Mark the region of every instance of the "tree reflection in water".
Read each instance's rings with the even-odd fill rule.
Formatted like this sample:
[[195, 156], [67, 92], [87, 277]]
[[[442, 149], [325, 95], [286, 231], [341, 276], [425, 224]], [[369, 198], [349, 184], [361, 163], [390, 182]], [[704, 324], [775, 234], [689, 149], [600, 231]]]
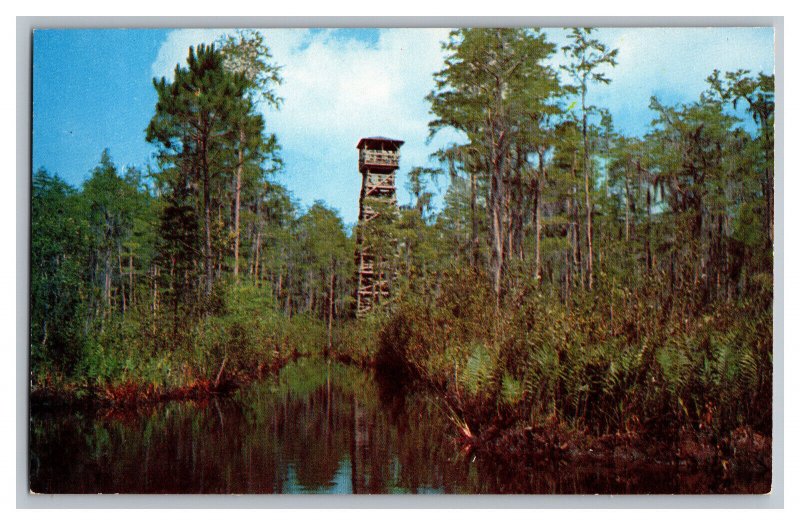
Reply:
[[197, 402], [172, 402], [136, 412], [101, 414], [71, 413], [34, 413], [31, 420], [31, 490], [42, 493], [375, 493], [453, 491], [467, 478], [468, 466], [456, 454], [448, 424], [435, 406], [423, 396], [413, 396], [413, 404], [397, 403], [385, 407], [374, 375], [358, 368], [315, 360], [302, 360], [285, 367], [279, 375], [254, 384], [230, 397]]
[[622, 472], [606, 467], [559, 466], [547, 471], [522, 469], [513, 473], [460, 455], [451, 425], [430, 395], [388, 387], [371, 373], [356, 367], [310, 359], [289, 364], [277, 375], [256, 383], [227, 398], [167, 403], [144, 410], [98, 414], [34, 411], [31, 420], [30, 489], [38, 493], [540, 493], [707, 492], [714, 483], [701, 474], [682, 476], [666, 467], [655, 469], [651, 466], [639, 472]]

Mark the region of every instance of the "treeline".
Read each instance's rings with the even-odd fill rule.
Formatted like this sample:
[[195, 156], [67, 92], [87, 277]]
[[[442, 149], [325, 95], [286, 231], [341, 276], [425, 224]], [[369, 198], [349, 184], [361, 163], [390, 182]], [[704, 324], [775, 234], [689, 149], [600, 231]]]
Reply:
[[[176, 385], [215, 374], [226, 358], [229, 364], [250, 353], [242, 367], [262, 365], [281, 352], [293, 352], [312, 334], [315, 344], [326, 344], [320, 327], [348, 314], [354, 247], [337, 212], [318, 202], [305, 211], [273, 176], [282, 169], [278, 140], [268, 130], [258, 106], [279, 107], [281, 101], [273, 89], [282, 80], [260, 32], [241, 31], [212, 45], [189, 49], [187, 66], [177, 66], [172, 79], [154, 79], [158, 102], [145, 136], [157, 149], [157, 168], [144, 173], [132, 167], [121, 174], [106, 150], [88, 180], [77, 190], [42, 168], [32, 178], [32, 210], [31, 369], [34, 386], [72, 377], [92, 382], [137, 380], [137, 373]], [[287, 320], [300, 315], [291, 335]]]
[[[539, 425], [548, 418], [601, 433], [637, 428], [665, 431], [714, 427], [718, 437], [742, 424], [767, 433], [771, 427], [772, 350], [773, 180], [774, 76], [743, 71], [710, 73], [707, 88], [696, 101], [669, 106], [654, 97], [649, 105], [654, 118], [646, 135], [632, 138], [616, 131], [610, 111], [592, 104], [591, 94], [612, 83], [618, 52], [597, 39], [591, 29], [574, 28], [560, 51], [536, 29], [463, 29], [452, 32], [444, 47], [448, 55], [428, 99], [432, 107], [431, 135], [445, 129], [457, 130], [466, 139], [437, 151], [430, 167], [413, 170], [410, 189], [418, 196], [417, 227], [403, 230], [403, 220], [393, 225], [403, 256], [395, 261], [399, 281], [380, 336], [380, 360], [390, 368], [402, 368], [438, 388], [469, 436], [498, 425]], [[450, 176], [444, 207], [439, 214], [425, 213], [431, 179]], [[565, 58], [558, 70], [550, 64], [558, 52]]]

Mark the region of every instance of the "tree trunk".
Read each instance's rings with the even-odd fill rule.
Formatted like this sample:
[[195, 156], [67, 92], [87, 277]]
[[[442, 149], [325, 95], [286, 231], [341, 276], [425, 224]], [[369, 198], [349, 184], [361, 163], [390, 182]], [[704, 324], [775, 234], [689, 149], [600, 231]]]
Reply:
[[130, 301], [132, 306], [136, 305], [135, 304], [134, 281], [133, 259], [133, 255], [132, 250], [129, 256], [129, 279]]
[[328, 321], [327, 325], [328, 339], [328, 351], [332, 350], [332, 324], [333, 316], [334, 294], [334, 281], [335, 275], [333, 267], [331, 267], [330, 275], [329, 280], [329, 289], [328, 312]]
[[255, 245], [254, 250], [255, 253], [253, 266], [254, 284], [256, 286], [258, 285], [259, 277], [260, 248], [261, 238], [259, 229], [256, 235]]
[[534, 191], [533, 208], [535, 231], [535, 277], [537, 281], [537, 284], [541, 285], [542, 277], [541, 250], [540, 244], [541, 242], [541, 224], [540, 201], [540, 194], [539, 181], [534, 181]]
[[124, 285], [123, 276], [124, 272], [123, 271], [122, 256], [120, 251], [118, 251], [118, 261], [120, 281], [120, 291], [122, 299], [123, 315], [126, 313], [127, 307], [127, 300], [126, 293]]
[[541, 249], [540, 245], [541, 241], [541, 185], [544, 181], [545, 176], [544, 163], [544, 150], [540, 149], [538, 153], [539, 161], [539, 172], [534, 182], [534, 198], [533, 207], [536, 239], [535, 240], [535, 274], [538, 285], [541, 285], [542, 279]]
[[306, 312], [309, 313], [313, 311], [315, 297], [314, 296], [314, 290], [312, 286], [313, 280], [313, 274], [310, 269], [307, 273], [307, 280], [308, 284], [307, 288], [308, 292], [306, 304]]
[[470, 173], [470, 201], [471, 223], [471, 241], [470, 258], [473, 269], [477, 269], [479, 262], [480, 251], [479, 234], [479, 229], [477, 209], [477, 173]]
[[110, 249], [105, 252], [104, 271], [104, 296], [105, 310], [103, 316], [104, 319], [109, 312], [111, 307], [111, 254]]
[[242, 175], [244, 163], [244, 148], [245, 132], [243, 127], [240, 127], [239, 134], [238, 162], [236, 170], [235, 196], [234, 217], [234, 277], [238, 282], [239, 266], [240, 227], [240, 198], [242, 182]]
[[628, 175], [626, 171], [625, 178], [625, 239], [626, 243], [630, 241], [630, 227], [631, 217], [630, 219], [631, 203], [630, 192], [629, 188]]
[[647, 219], [645, 227], [645, 237], [644, 242], [646, 270], [649, 274], [652, 268], [652, 259], [650, 243], [650, 226], [651, 204], [651, 194], [649, 186], [646, 195], [646, 205]]
[[287, 290], [287, 297], [285, 309], [286, 309], [286, 314], [291, 320], [292, 314], [292, 280], [292, 270], [291, 265], [288, 269], [287, 277], [288, 281]]
[[493, 289], [495, 294], [496, 304], [496, 309], [499, 310], [503, 259], [503, 209], [502, 180], [498, 173], [499, 169], [496, 165], [495, 172], [492, 177], [491, 186], [492, 197], [491, 198], [491, 244], [492, 250], [490, 263]]
[[211, 295], [213, 283], [213, 259], [211, 237], [211, 208], [210, 185], [210, 178], [207, 155], [206, 145], [206, 141], [201, 141], [201, 161], [203, 181], [204, 228], [205, 232], [205, 241], [204, 268], [205, 272], [204, 295], [207, 297]]
[[[573, 268], [578, 272], [577, 276], [582, 290], [584, 286], [584, 280], [581, 247], [581, 234], [579, 210], [579, 206], [577, 196], [577, 189], [573, 181], [572, 192], [572, 196], [570, 206], [572, 210], [572, 228], [573, 232], [572, 241]], [[577, 160], [575, 152], [573, 155], [572, 170], [573, 178], [577, 178]]]
[[767, 249], [771, 254], [774, 249], [774, 164], [774, 143], [773, 130], [769, 123], [769, 118], [768, 114], [762, 114], [760, 117], [764, 147], [765, 159], [765, 187], [763, 189], [766, 207], [765, 212], [766, 227], [768, 235], [768, 244]]
[[585, 102], [585, 89], [582, 95], [583, 121], [582, 121], [584, 172], [585, 199], [586, 205], [586, 217], [587, 223], [586, 227], [587, 237], [587, 250], [588, 250], [586, 263], [587, 269], [588, 286], [591, 291], [593, 284], [593, 236], [592, 207], [590, 191], [590, 172], [587, 118]]
[[491, 250], [490, 267], [493, 290], [495, 295], [495, 309], [499, 312], [502, 280], [502, 274], [504, 259], [504, 241], [503, 236], [504, 220], [503, 211], [505, 203], [505, 195], [503, 178], [505, 157], [503, 150], [504, 133], [501, 132], [495, 142], [494, 132], [490, 137], [492, 144], [492, 169], [490, 189], [491, 217]]
[[514, 155], [509, 154], [506, 161], [508, 165], [512, 166], [511, 173], [506, 182], [508, 190], [506, 194], [507, 238], [507, 244], [505, 250], [506, 258], [510, 260], [517, 258], [524, 261], [523, 240], [523, 197], [522, 166], [526, 155], [518, 145], [514, 150]]
[[153, 285], [152, 308], [154, 324], [157, 317], [159, 300], [158, 299], [158, 267], [157, 265], [152, 268]]
[[571, 266], [569, 258], [569, 251], [565, 249], [564, 253], [565, 275], [565, 302], [569, 312], [569, 304], [571, 296]]
[[506, 268], [508, 268], [508, 262], [514, 258], [515, 252], [515, 248], [513, 236], [514, 224], [515, 219], [514, 214], [513, 207], [511, 202], [514, 188], [512, 179], [504, 181], [505, 186], [508, 190], [505, 195], [504, 214], [504, 231], [503, 235], [504, 243], [504, 263]]

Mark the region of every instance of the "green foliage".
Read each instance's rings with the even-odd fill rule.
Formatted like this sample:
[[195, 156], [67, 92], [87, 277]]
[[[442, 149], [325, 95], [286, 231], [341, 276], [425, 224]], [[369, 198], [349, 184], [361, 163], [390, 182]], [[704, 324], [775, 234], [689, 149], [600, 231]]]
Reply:
[[338, 322], [334, 326], [332, 356], [340, 360], [367, 366], [375, 365], [377, 361], [379, 348], [379, 341], [377, 335], [385, 322], [385, 311], [376, 309], [357, 321], [351, 319]]
[[521, 382], [507, 373], [502, 376], [501, 386], [500, 401], [506, 405], [513, 406], [522, 400], [524, 393], [524, 388]]
[[491, 353], [484, 345], [478, 344], [469, 350], [469, 355], [459, 379], [461, 385], [470, 396], [476, 396], [490, 390], [493, 384], [496, 370], [495, 361], [492, 357]]
[[[599, 433], [644, 429], [661, 434], [685, 426], [697, 430], [711, 426], [722, 433], [747, 423], [767, 433], [771, 427], [771, 314], [759, 307], [760, 300], [713, 305], [689, 319], [678, 312], [667, 316], [655, 303], [661, 300], [645, 287], [611, 295], [604, 290], [576, 296], [570, 308], [539, 292], [525, 298], [520, 306], [504, 308], [495, 319], [491, 302], [479, 299], [485, 292], [465, 291], [458, 283], [464, 276], [451, 275], [439, 294], [426, 307], [409, 297], [401, 303], [380, 332], [381, 357], [441, 391], [443, 398], [473, 431], [491, 423], [540, 425], [554, 415], [573, 426]], [[454, 308], [456, 301], [471, 308]]]

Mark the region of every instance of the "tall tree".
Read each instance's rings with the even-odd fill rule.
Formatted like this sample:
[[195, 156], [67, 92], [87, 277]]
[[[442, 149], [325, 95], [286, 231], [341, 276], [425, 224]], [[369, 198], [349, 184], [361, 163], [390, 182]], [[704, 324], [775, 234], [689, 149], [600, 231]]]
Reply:
[[243, 74], [230, 72], [225, 69], [222, 54], [213, 46], [200, 44], [197, 49], [190, 48], [186, 67], [176, 66], [173, 82], [168, 82], [164, 77], [154, 82], [158, 97], [156, 112], [147, 129], [147, 140], [159, 146], [159, 159], [165, 174], [169, 175], [168, 185], [173, 191], [182, 192], [187, 186], [192, 194], [199, 187], [199, 206], [202, 214], [204, 239], [203, 248], [203, 291], [207, 298], [213, 290], [215, 253], [212, 239], [212, 209], [220, 187], [227, 187], [224, 174], [229, 173], [229, 158], [234, 157], [229, 139], [233, 131], [238, 129], [237, 123], [248, 120], [254, 128], [263, 127], [263, 119], [255, 114], [252, 101], [245, 95], [250, 84]]
[[[256, 30], [244, 29], [222, 37], [218, 41], [226, 69], [232, 73], [243, 75], [247, 83], [247, 93], [255, 105], [261, 104], [267, 108], [279, 108], [283, 100], [275, 93], [275, 86], [281, 85], [280, 67], [271, 62], [272, 56], [263, 34]], [[255, 133], [246, 127], [253, 124], [251, 119], [243, 118], [237, 122], [234, 138], [237, 144], [236, 149], [233, 232], [234, 236], [234, 275], [238, 280], [239, 270], [240, 230], [240, 217], [242, 180], [246, 162], [251, 161], [258, 163], [261, 159], [260, 154], [272, 154], [278, 147], [273, 135], [267, 142], [260, 140], [260, 130]]]
[[509, 199], [507, 181], [511, 168], [508, 161], [520, 132], [519, 120], [524, 115], [523, 108], [526, 104], [526, 87], [531, 80], [540, 78], [543, 67], [542, 63], [555, 49], [538, 30], [530, 31], [519, 29], [460, 29], [452, 32], [444, 48], [448, 53], [444, 69], [435, 74], [436, 88], [428, 97], [436, 119], [429, 124], [432, 134], [446, 126], [462, 131], [480, 156], [485, 156], [489, 182], [488, 205], [489, 215], [490, 275], [497, 306], [499, 309], [507, 245], [506, 234], [509, 223], [506, 210]]
[[588, 286], [592, 289], [594, 280], [593, 271], [594, 252], [593, 241], [593, 214], [591, 193], [594, 189], [592, 171], [588, 123], [589, 116], [597, 111], [596, 107], [587, 103], [587, 94], [590, 83], [609, 84], [610, 80], [601, 69], [605, 66], [616, 66], [617, 49], [610, 49], [597, 39], [591, 38], [593, 28], [573, 28], [569, 38], [573, 43], [562, 47], [562, 51], [572, 61], [567, 65], [561, 67], [575, 83], [573, 87], [580, 98], [582, 147], [586, 217], [587, 255], [586, 259]]

